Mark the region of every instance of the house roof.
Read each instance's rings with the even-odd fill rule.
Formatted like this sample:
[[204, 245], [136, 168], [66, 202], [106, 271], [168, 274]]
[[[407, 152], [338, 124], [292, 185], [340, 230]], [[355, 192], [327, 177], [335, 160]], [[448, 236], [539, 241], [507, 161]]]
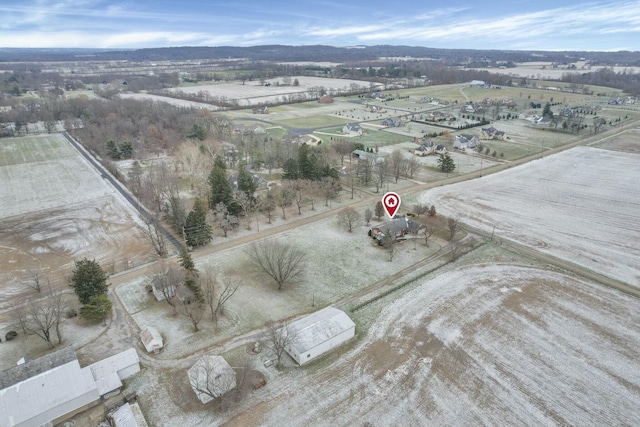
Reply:
[[[196, 389], [197, 388], [206, 389], [217, 397], [222, 395], [236, 386], [235, 380], [236, 373], [222, 356], [214, 355], [206, 355], [201, 358], [189, 369], [188, 374], [191, 386], [197, 396], [203, 404], [212, 401], [213, 397]], [[224, 378], [228, 379], [225, 382]]]
[[372, 228], [381, 230], [382, 235], [388, 230], [392, 235], [395, 235], [401, 231], [407, 229], [412, 232], [416, 232], [421, 228], [421, 224], [417, 222], [405, 217], [396, 218], [386, 222], [378, 225]]
[[334, 307], [329, 306], [313, 313], [288, 325], [288, 331], [296, 336], [292, 346], [300, 354], [312, 349], [326, 341], [343, 332], [355, 327], [355, 324], [346, 313]]
[[26, 378], [22, 376], [12, 376], [12, 379], [23, 378], [0, 391], [0, 426], [15, 426], [40, 425], [51, 421], [98, 399], [98, 389], [90, 371], [81, 368], [72, 349], [68, 347], [59, 351], [17, 367], [34, 374]]

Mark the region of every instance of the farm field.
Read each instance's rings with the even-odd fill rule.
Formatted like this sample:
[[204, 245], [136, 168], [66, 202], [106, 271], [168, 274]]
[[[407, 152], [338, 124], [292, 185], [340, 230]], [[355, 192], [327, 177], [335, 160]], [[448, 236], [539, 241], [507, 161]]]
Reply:
[[231, 100], [238, 100], [240, 104], [248, 106], [266, 102], [273, 102], [285, 96], [307, 92], [314, 87], [323, 87], [330, 93], [350, 90], [355, 84], [359, 87], [368, 87], [369, 83], [356, 80], [340, 79], [330, 79], [318, 77], [299, 76], [290, 78], [299, 80], [299, 86], [287, 85], [277, 85], [278, 82], [282, 83], [281, 79], [271, 79], [265, 81], [272, 84], [269, 86], [262, 85], [259, 81], [240, 83], [241, 82], [190, 86], [176, 88], [170, 90], [174, 92], [179, 91], [189, 93], [208, 92], [211, 97], [216, 97], [225, 98]]
[[[176, 392], [186, 380], [183, 374], [162, 378], [148, 371], [136, 378], [135, 385], [141, 398], [151, 395], [163, 398], [150, 400], [149, 419], [156, 425], [292, 426], [297, 425], [395, 425], [401, 420], [404, 425], [632, 425], [640, 423], [640, 415], [635, 409], [640, 403], [640, 378], [637, 374], [637, 361], [640, 356], [640, 328], [635, 320], [640, 314], [640, 309], [635, 299], [606, 288], [549, 270], [526, 266], [478, 263], [436, 273], [418, 280], [403, 296], [394, 300], [383, 299], [353, 314], [359, 335], [351, 344], [304, 368], [291, 367], [281, 371], [267, 369], [268, 385], [250, 395], [236, 407], [226, 412], [192, 405], [184, 413], [185, 397]], [[369, 329], [360, 326], [371, 322]]]
[[28, 289], [21, 281], [29, 280], [29, 270], [37, 271], [43, 276], [47, 276], [55, 286], [65, 286], [64, 276], [72, 267], [73, 261], [85, 257], [102, 262], [107, 271], [119, 270], [147, 261], [152, 256], [152, 248], [146, 242], [137, 224], [137, 215], [121, 196], [78, 154], [60, 134], [1, 139], [0, 142], [0, 239], [0, 307], [4, 308], [10, 298], [18, 294], [29, 293]]
[[201, 108], [208, 109], [214, 111], [221, 109], [214, 105], [192, 101], [185, 100], [151, 94], [139, 93], [123, 93], [118, 95], [121, 98], [127, 98], [139, 100], [147, 100], [157, 102], [164, 102], [175, 106], [182, 107], [186, 107]]
[[633, 286], [638, 286], [640, 279], [640, 194], [637, 184], [639, 155], [586, 147], [579, 147], [496, 174], [467, 182], [427, 191], [420, 198], [424, 203], [435, 204], [441, 213], [458, 218], [465, 223], [491, 233], [494, 227], [497, 235], [510, 239]]

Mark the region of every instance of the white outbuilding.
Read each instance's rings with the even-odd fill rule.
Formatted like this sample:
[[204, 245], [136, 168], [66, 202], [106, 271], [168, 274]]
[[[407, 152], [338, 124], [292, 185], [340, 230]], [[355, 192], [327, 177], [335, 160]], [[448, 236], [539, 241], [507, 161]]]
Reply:
[[163, 339], [159, 331], [156, 328], [148, 326], [140, 332], [140, 337], [142, 342], [145, 347], [146, 351], [150, 353], [158, 353], [163, 347]]
[[294, 336], [290, 343], [285, 346], [285, 350], [298, 364], [302, 365], [311, 361], [325, 353], [341, 345], [355, 336], [355, 324], [346, 313], [334, 307], [330, 306], [311, 314], [288, 325], [286, 331]]

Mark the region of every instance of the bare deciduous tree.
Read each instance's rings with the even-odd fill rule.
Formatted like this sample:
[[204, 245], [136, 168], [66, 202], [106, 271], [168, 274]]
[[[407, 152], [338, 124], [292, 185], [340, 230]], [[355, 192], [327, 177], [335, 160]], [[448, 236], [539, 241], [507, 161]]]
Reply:
[[285, 208], [291, 205], [293, 201], [295, 196], [295, 192], [290, 183], [287, 181], [277, 188], [277, 189], [274, 193], [274, 198], [277, 206], [281, 208], [282, 214], [282, 219], [286, 220]]
[[451, 241], [450, 246], [450, 250], [451, 260], [454, 261], [458, 258], [461, 252], [462, 245], [461, 245], [459, 241]]
[[369, 225], [370, 221], [373, 217], [373, 212], [370, 208], [366, 208], [364, 213], [364, 217], [367, 226]]
[[28, 306], [23, 308], [16, 308], [14, 315], [24, 333], [33, 333], [45, 341], [50, 349], [55, 346], [53, 342], [54, 336], [54, 332], [57, 339], [57, 343], [61, 345], [62, 339], [60, 328], [63, 312], [66, 306], [66, 299], [64, 293], [51, 293], [43, 299]]
[[176, 291], [183, 282], [184, 280], [184, 275], [183, 271], [175, 266], [169, 266], [165, 260], [157, 263], [152, 267], [153, 281], [153, 286], [161, 293], [165, 300], [172, 308], [174, 316], [177, 313], [177, 304], [179, 303]]
[[152, 245], [158, 256], [162, 257], [166, 257], [168, 252], [166, 239], [161, 229], [157, 227], [158, 221], [150, 218], [144, 215], [141, 215], [141, 219], [145, 224], [145, 228], [141, 228], [143, 232], [149, 241]]
[[453, 240], [455, 236], [455, 234], [459, 231], [461, 227], [461, 223], [457, 220], [453, 218], [448, 218], [447, 220], [447, 224], [450, 234], [449, 240]]
[[434, 229], [434, 227], [432, 226], [425, 226], [422, 230], [422, 234], [425, 239], [425, 244], [428, 248], [429, 245], [428, 240], [429, 242], [429, 238], [433, 235]]
[[216, 329], [218, 322], [218, 316], [224, 313], [224, 306], [229, 299], [236, 293], [241, 283], [238, 279], [228, 272], [224, 274], [222, 280], [218, 280], [215, 273], [215, 268], [212, 264], [208, 264], [203, 268], [202, 281], [202, 285], [205, 302], [208, 306], [211, 314], [211, 320], [215, 323]]
[[25, 283], [30, 288], [34, 290], [38, 293], [41, 293], [42, 289], [43, 280], [46, 280], [48, 283], [48, 278], [42, 276], [42, 275], [39, 271], [35, 270], [28, 270], [31, 280]]
[[408, 159], [407, 158], [404, 169], [406, 178], [410, 178], [412, 179], [416, 171], [419, 169], [420, 165], [418, 161], [414, 158], [413, 157]]
[[352, 232], [353, 227], [358, 224], [360, 219], [360, 215], [357, 210], [349, 206], [341, 210], [338, 214], [338, 222], [343, 225], [347, 228], [348, 232]]
[[178, 287], [177, 291], [179, 303], [176, 304], [178, 313], [190, 319], [195, 332], [199, 332], [199, 324], [202, 320], [206, 311], [205, 303], [198, 301], [191, 290], [182, 285]]
[[251, 230], [251, 216], [255, 210], [256, 206], [256, 202], [254, 198], [248, 195], [243, 191], [235, 191], [235, 199], [239, 206], [246, 221], [246, 226], [247, 230]]
[[392, 152], [391, 159], [391, 169], [396, 183], [397, 183], [402, 173], [405, 168], [406, 160], [400, 150], [397, 149]]
[[247, 248], [246, 252], [250, 260], [259, 273], [265, 274], [272, 278], [277, 284], [280, 291], [285, 284], [292, 284], [303, 279], [306, 262], [306, 254], [301, 250], [290, 245], [274, 240], [266, 240], [251, 245]]
[[269, 327], [266, 338], [266, 346], [270, 355], [276, 359], [276, 366], [280, 367], [284, 353], [288, 347], [297, 341], [297, 334], [286, 323], [282, 328], [272, 324]]
[[423, 214], [427, 213], [429, 209], [427, 205], [422, 203], [417, 203], [419, 204], [415, 204], [413, 208], [413, 212], [417, 215], [418, 218], [421, 214]]

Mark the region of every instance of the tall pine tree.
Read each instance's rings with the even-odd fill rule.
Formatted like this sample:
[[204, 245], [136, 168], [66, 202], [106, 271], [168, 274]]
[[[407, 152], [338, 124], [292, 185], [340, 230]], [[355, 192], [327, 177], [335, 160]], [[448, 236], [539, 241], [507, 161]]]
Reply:
[[445, 154], [441, 154], [437, 162], [438, 165], [441, 171], [446, 173], [453, 172], [455, 169], [455, 163], [454, 161], [448, 153], [443, 153]]
[[226, 167], [223, 160], [220, 157], [216, 157], [213, 168], [208, 178], [208, 182], [210, 186], [210, 192], [209, 207], [214, 208], [219, 203], [224, 203], [229, 209], [233, 198], [233, 191], [226, 175]]
[[213, 235], [211, 226], [206, 221], [206, 210], [204, 205], [199, 198], [196, 198], [193, 208], [186, 217], [184, 229], [185, 239], [188, 245], [193, 247], [205, 245], [211, 241]]
[[243, 192], [249, 197], [253, 200], [255, 191], [257, 190], [258, 186], [254, 180], [252, 175], [247, 171], [244, 165], [240, 165], [238, 171], [237, 182], [238, 190]]

